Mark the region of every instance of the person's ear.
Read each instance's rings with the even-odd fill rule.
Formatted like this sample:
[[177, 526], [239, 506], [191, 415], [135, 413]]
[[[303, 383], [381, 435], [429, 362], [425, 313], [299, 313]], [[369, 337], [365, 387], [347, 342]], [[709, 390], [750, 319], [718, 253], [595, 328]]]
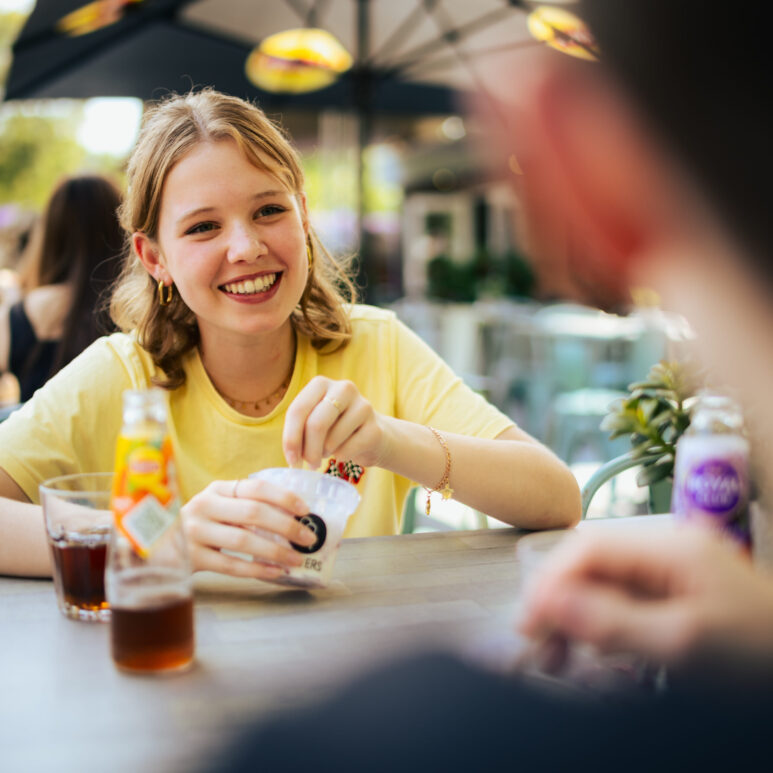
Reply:
[[592, 250], [594, 259], [624, 282], [628, 278], [635, 263], [649, 255], [652, 243], [660, 239], [672, 214], [668, 214], [672, 192], [661, 171], [664, 162], [626, 100], [603, 77], [596, 64], [582, 64], [578, 67], [556, 66], [547, 71], [534, 92], [531, 141], [544, 146], [538, 149], [539, 155], [550, 158], [550, 191], [553, 203], [583, 242]]
[[534, 266], [539, 293], [546, 297], [562, 297], [612, 310], [629, 303], [633, 263], [646, 253], [656, 219], [650, 209], [659, 198], [635, 122], [626, 111], [628, 104], [605, 83], [600, 66], [542, 50], [519, 59], [518, 79], [502, 83], [503, 70], [491, 71], [489, 81], [500, 98], [478, 98], [472, 106], [486, 127], [481, 150], [497, 177], [504, 171], [516, 193], [516, 240]]
[[157, 243], [149, 237], [143, 232], [135, 232], [132, 236], [132, 244], [135, 252], [141, 262], [148, 272], [154, 279], [163, 281], [166, 284], [170, 283], [171, 278], [167, 271]]

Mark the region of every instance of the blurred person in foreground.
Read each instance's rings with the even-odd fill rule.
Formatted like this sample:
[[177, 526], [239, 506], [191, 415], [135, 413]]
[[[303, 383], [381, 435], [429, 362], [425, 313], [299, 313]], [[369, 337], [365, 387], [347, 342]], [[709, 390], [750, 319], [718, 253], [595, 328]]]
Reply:
[[[497, 135], [501, 164], [514, 157], [523, 173], [513, 177], [529, 219], [534, 253], [565, 267], [585, 300], [612, 305], [624, 301], [631, 286], [648, 286], [659, 292], [666, 307], [685, 314], [697, 333], [703, 362], [715, 378], [738, 390], [758, 441], [773, 435], [773, 408], [767, 395], [773, 378], [773, 352], [768, 341], [773, 324], [773, 267], [768, 254], [773, 242], [770, 135], [773, 128], [773, 107], [766, 78], [767, 45], [753, 32], [765, 27], [762, 7], [744, 7], [742, 13], [687, 0], [584, 0], [572, 8], [590, 25], [602, 53], [600, 63], [579, 62], [548, 51], [514, 62], [519, 71], [496, 75], [513, 99], [490, 110], [491, 132]], [[429, 654], [365, 675], [325, 703], [256, 728], [217, 768], [243, 770], [278, 762], [284, 771], [302, 770], [312, 759], [315, 770], [558, 770], [585, 764], [596, 770], [714, 770], [731, 764], [740, 770], [770, 758], [768, 725], [773, 705], [773, 578], [718, 535], [689, 526], [627, 536], [623, 533], [580, 536], [567, 542], [545, 565], [525, 599], [519, 628], [536, 642], [578, 641], [595, 645], [603, 652], [633, 652], [668, 666], [669, 687], [661, 692], [633, 690], [600, 696], [567, 689], [547, 690], [523, 677], [506, 678], [439, 654]], [[764, 502], [773, 483], [773, 459], [763, 443], [757, 446], [758, 480]], [[559, 250], [569, 242], [577, 247], [570, 261]]]
[[120, 271], [123, 235], [117, 216], [120, 194], [110, 181], [100, 176], [78, 176], [65, 179], [53, 191], [41, 216], [35, 226], [20, 266], [21, 299], [0, 305], [0, 373], [12, 373], [18, 379], [21, 402], [28, 400], [37, 389], [101, 335], [114, 329], [106, 310], [100, 308], [100, 295], [110, 287]]

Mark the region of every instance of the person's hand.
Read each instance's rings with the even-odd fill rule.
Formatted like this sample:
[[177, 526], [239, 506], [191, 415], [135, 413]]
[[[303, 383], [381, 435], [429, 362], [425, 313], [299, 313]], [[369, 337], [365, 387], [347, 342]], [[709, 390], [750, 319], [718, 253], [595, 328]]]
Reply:
[[581, 534], [558, 547], [541, 568], [525, 596], [519, 627], [522, 633], [539, 640], [558, 636], [594, 645], [602, 652], [633, 652], [666, 664], [699, 669], [722, 662], [723, 666], [773, 667], [773, 578], [755, 568], [748, 557], [723, 538], [704, 528], [683, 527], [632, 534], [614, 533]]
[[[214, 481], [180, 509], [190, 551], [193, 571], [208, 570], [243, 577], [252, 577], [263, 580], [274, 580], [286, 572], [287, 568], [300, 566], [304, 560], [302, 554], [294, 550], [289, 543], [307, 546], [316, 542], [316, 535], [295, 517], [307, 514], [309, 509], [304, 501], [293, 493], [261, 480], [245, 479], [234, 481]], [[244, 558], [223, 553], [224, 549], [249, 556]]]
[[289, 466], [296, 466], [305, 461], [313, 469], [317, 469], [325, 456], [332, 456], [344, 460], [351, 460], [365, 467], [377, 465], [383, 457], [387, 441], [384, 426], [384, 419], [360, 393], [351, 381], [336, 381], [318, 375], [311, 380], [297, 396], [287, 411], [283, 435], [283, 451]]

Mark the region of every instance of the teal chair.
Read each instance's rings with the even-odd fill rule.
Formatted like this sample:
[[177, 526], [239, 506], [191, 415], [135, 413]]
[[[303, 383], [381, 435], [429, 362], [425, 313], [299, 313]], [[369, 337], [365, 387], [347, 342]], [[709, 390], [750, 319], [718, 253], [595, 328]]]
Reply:
[[408, 494], [403, 514], [401, 534], [410, 534], [420, 531], [448, 531], [458, 529], [487, 529], [489, 525], [486, 515], [476, 510], [470, 509], [468, 516], [464, 518], [464, 524], [449, 523], [438, 511], [439, 508], [434, 508], [431, 516], [425, 516], [424, 509], [426, 498], [426, 491], [420, 487], [414, 487]]
[[610, 441], [599, 425], [614, 401], [627, 395], [627, 385], [646, 374], [640, 350], [646, 328], [639, 318], [607, 314], [597, 309], [573, 304], [554, 304], [542, 308], [534, 314], [534, 363], [528, 410], [530, 429], [565, 461], [571, 464], [573, 455], [586, 444], [592, 444], [601, 459], [610, 459], [625, 450], [624, 446]]
[[600, 429], [601, 420], [609, 413], [611, 405], [616, 401], [626, 396], [625, 392], [601, 388], [582, 388], [559, 394], [553, 399], [549, 412], [545, 438], [546, 443], [564, 462], [571, 463], [574, 459], [577, 451], [587, 444], [593, 446], [601, 459], [609, 459], [614, 457], [630, 444], [626, 438], [610, 440], [608, 434]]
[[[631, 451], [610, 460], [599, 468], [591, 477], [581, 489], [582, 518], [585, 519], [591, 502], [595, 494], [605, 483], [614, 479], [620, 472], [655, 461], [662, 457], [658, 454], [652, 454], [634, 457]], [[670, 510], [672, 487], [672, 479], [665, 479], [649, 486], [648, 507], [650, 513], [664, 513]]]

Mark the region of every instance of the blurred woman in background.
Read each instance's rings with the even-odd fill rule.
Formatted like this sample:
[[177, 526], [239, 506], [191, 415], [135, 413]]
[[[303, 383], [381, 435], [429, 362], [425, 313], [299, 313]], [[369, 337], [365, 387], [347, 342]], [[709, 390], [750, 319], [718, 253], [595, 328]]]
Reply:
[[43, 384], [99, 336], [114, 329], [108, 314], [100, 306], [100, 296], [112, 283], [119, 272], [123, 235], [115, 213], [120, 203], [120, 193], [110, 181], [100, 176], [79, 176], [66, 179], [54, 190], [32, 236], [20, 269], [21, 300], [0, 305], [0, 373], [12, 373], [19, 381], [20, 399], [23, 403]]

